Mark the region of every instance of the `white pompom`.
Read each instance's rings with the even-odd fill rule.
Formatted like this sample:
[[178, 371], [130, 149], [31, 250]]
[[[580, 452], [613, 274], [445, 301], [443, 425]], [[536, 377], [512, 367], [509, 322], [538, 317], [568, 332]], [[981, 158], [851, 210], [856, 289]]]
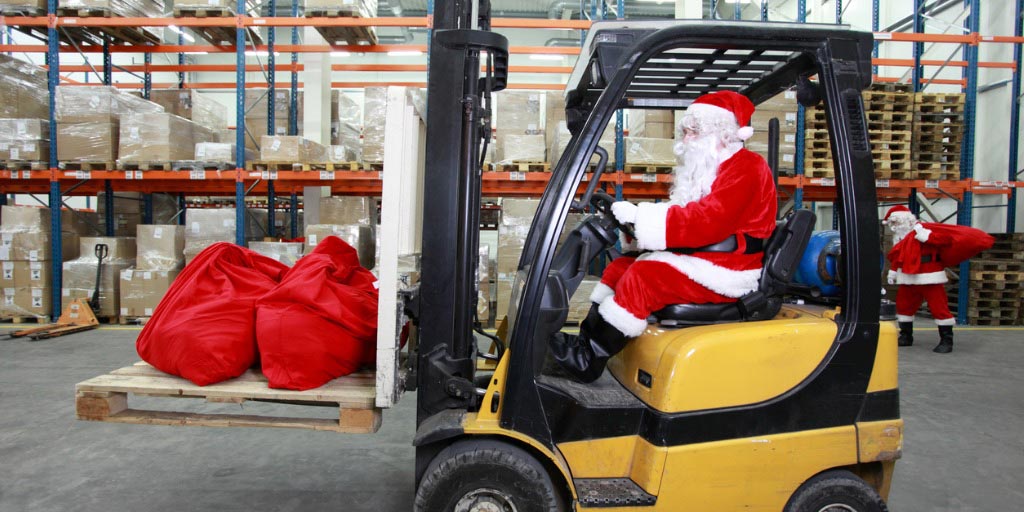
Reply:
[[755, 130], [750, 126], [744, 126], [746, 127], [739, 128], [736, 133], [737, 137], [741, 140], [746, 140], [753, 136]]

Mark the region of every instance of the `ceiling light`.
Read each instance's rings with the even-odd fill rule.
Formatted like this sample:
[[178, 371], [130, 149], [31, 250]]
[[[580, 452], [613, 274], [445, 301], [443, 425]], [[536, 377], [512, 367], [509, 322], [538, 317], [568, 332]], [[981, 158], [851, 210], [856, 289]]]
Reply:
[[532, 54], [528, 57], [532, 60], [545, 60], [552, 61], [561, 60], [565, 57], [561, 55], [551, 54]]
[[422, 55], [422, 51], [389, 51], [388, 54], [390, 56], [418, 56]]

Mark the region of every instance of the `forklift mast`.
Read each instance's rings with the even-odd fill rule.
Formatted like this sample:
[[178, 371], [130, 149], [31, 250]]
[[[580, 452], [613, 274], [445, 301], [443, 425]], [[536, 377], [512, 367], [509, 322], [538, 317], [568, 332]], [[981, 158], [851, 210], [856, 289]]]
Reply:
[[[453, 0], [436, 3], [433, 38], [430, 44], [427, 101], [428, 106], [423, 216], [425, 220], [422, 243], [422, 276], [416, 304], [420, 331], [420, 341], [415, 368], [417, 395], [417, 425], [438, 412], [453, 409], [467, 410], [477, 398], [473, 382], [476, 348], [473, 331], [477, 291], [476, 272], [478, 261], [482, 149], [490, 135], [490, 93], [505, 88], [508, 68], [508, 43], [506, 37], [490, 32], [490, 0]], [[487, 66], [482, 76], [481, 63]]]

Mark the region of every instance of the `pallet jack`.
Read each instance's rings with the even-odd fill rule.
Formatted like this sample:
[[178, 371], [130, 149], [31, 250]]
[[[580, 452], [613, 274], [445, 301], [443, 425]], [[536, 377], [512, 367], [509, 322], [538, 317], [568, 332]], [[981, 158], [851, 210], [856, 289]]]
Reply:
[[74, 299], [62, 312], [56, 323], [15, 331], [9, 334], [10, 338], [27, 337], [33, 341], [52, 338], [93, 329], [99, 327], [99, 322], [94, 313], [100, 308], [99, 295], [99, 288], [103, 261], [109, 254], [109, 247], [105, 244], [97, 244], [94, 248], [94, 253], [97, 259], [96, 279], [92, 297], [87, 302], [83, 299]]

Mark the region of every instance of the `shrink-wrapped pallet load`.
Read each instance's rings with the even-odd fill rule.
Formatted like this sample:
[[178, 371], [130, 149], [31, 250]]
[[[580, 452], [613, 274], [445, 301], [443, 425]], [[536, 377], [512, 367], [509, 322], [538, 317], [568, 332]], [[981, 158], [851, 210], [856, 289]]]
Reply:
[[303, 254], [303, 243], [297, 242], [258, 242], [254, 241], [248, 243], [250, 250], [278, 261], [290, 267], [294, 265]]
[[152, 101], [162, 106], [167, 113], [173, 114], [189, 120], [199, 125], [215, 130], [222, 130], [227, 128], [227, 109], [219, 102], [202, 93], [192, 90], [167, 89], [151, 91], [150, 96]]
[[267, 162], [294, 163], [324, 163], [328, 161], [328, 152], [325, 146], [300, 136], [268, 136], [264, 135], [261, 140], [260, 160]]
[[124, 114], [121, 119], [119, 137], [119, 163], [166, 162], [193, 159], [195, 144], [210, 142], [216, 137], [213, 131], [177, 115], [165, 113]]
[[384, 159], [384, 121], [387, 109], [387, 87], [366, 87], [364, 91], [364, 106], [363, 115], [364, 123], [362, 129], [362, 162], [369, 164], [381, 164]]
[[58, 123], [57, 135], [58, 153], [58, 160], [66, 162], [113, 162], [117, 160], [120, 132], [120, 122], [123, 116], [135, 114], [162, 113], [164, 108], [152, 102], [121, 92], [115, 88], [106, 86], [62, 86], [57, 88], [55, 117]]
[[45, 161], [49, 159], [50, 143], [50, 127], [49, 122], [45, 120], [26, 118], [2, 118], [0, 122], [0, 160], [19, 161]]
[[46, 71], [40, 67], [0, 53], [0, 118], [25, 119], [49, 119], [49, 108], [47, 80]]
[[187, 222], [185, 226], [185, 239], [184, 256], [187, 264], [205, 248], [217, 242], [235, 242], [236, 232], [236, 211], [232, 208], [197, 208], [187, 210]]

